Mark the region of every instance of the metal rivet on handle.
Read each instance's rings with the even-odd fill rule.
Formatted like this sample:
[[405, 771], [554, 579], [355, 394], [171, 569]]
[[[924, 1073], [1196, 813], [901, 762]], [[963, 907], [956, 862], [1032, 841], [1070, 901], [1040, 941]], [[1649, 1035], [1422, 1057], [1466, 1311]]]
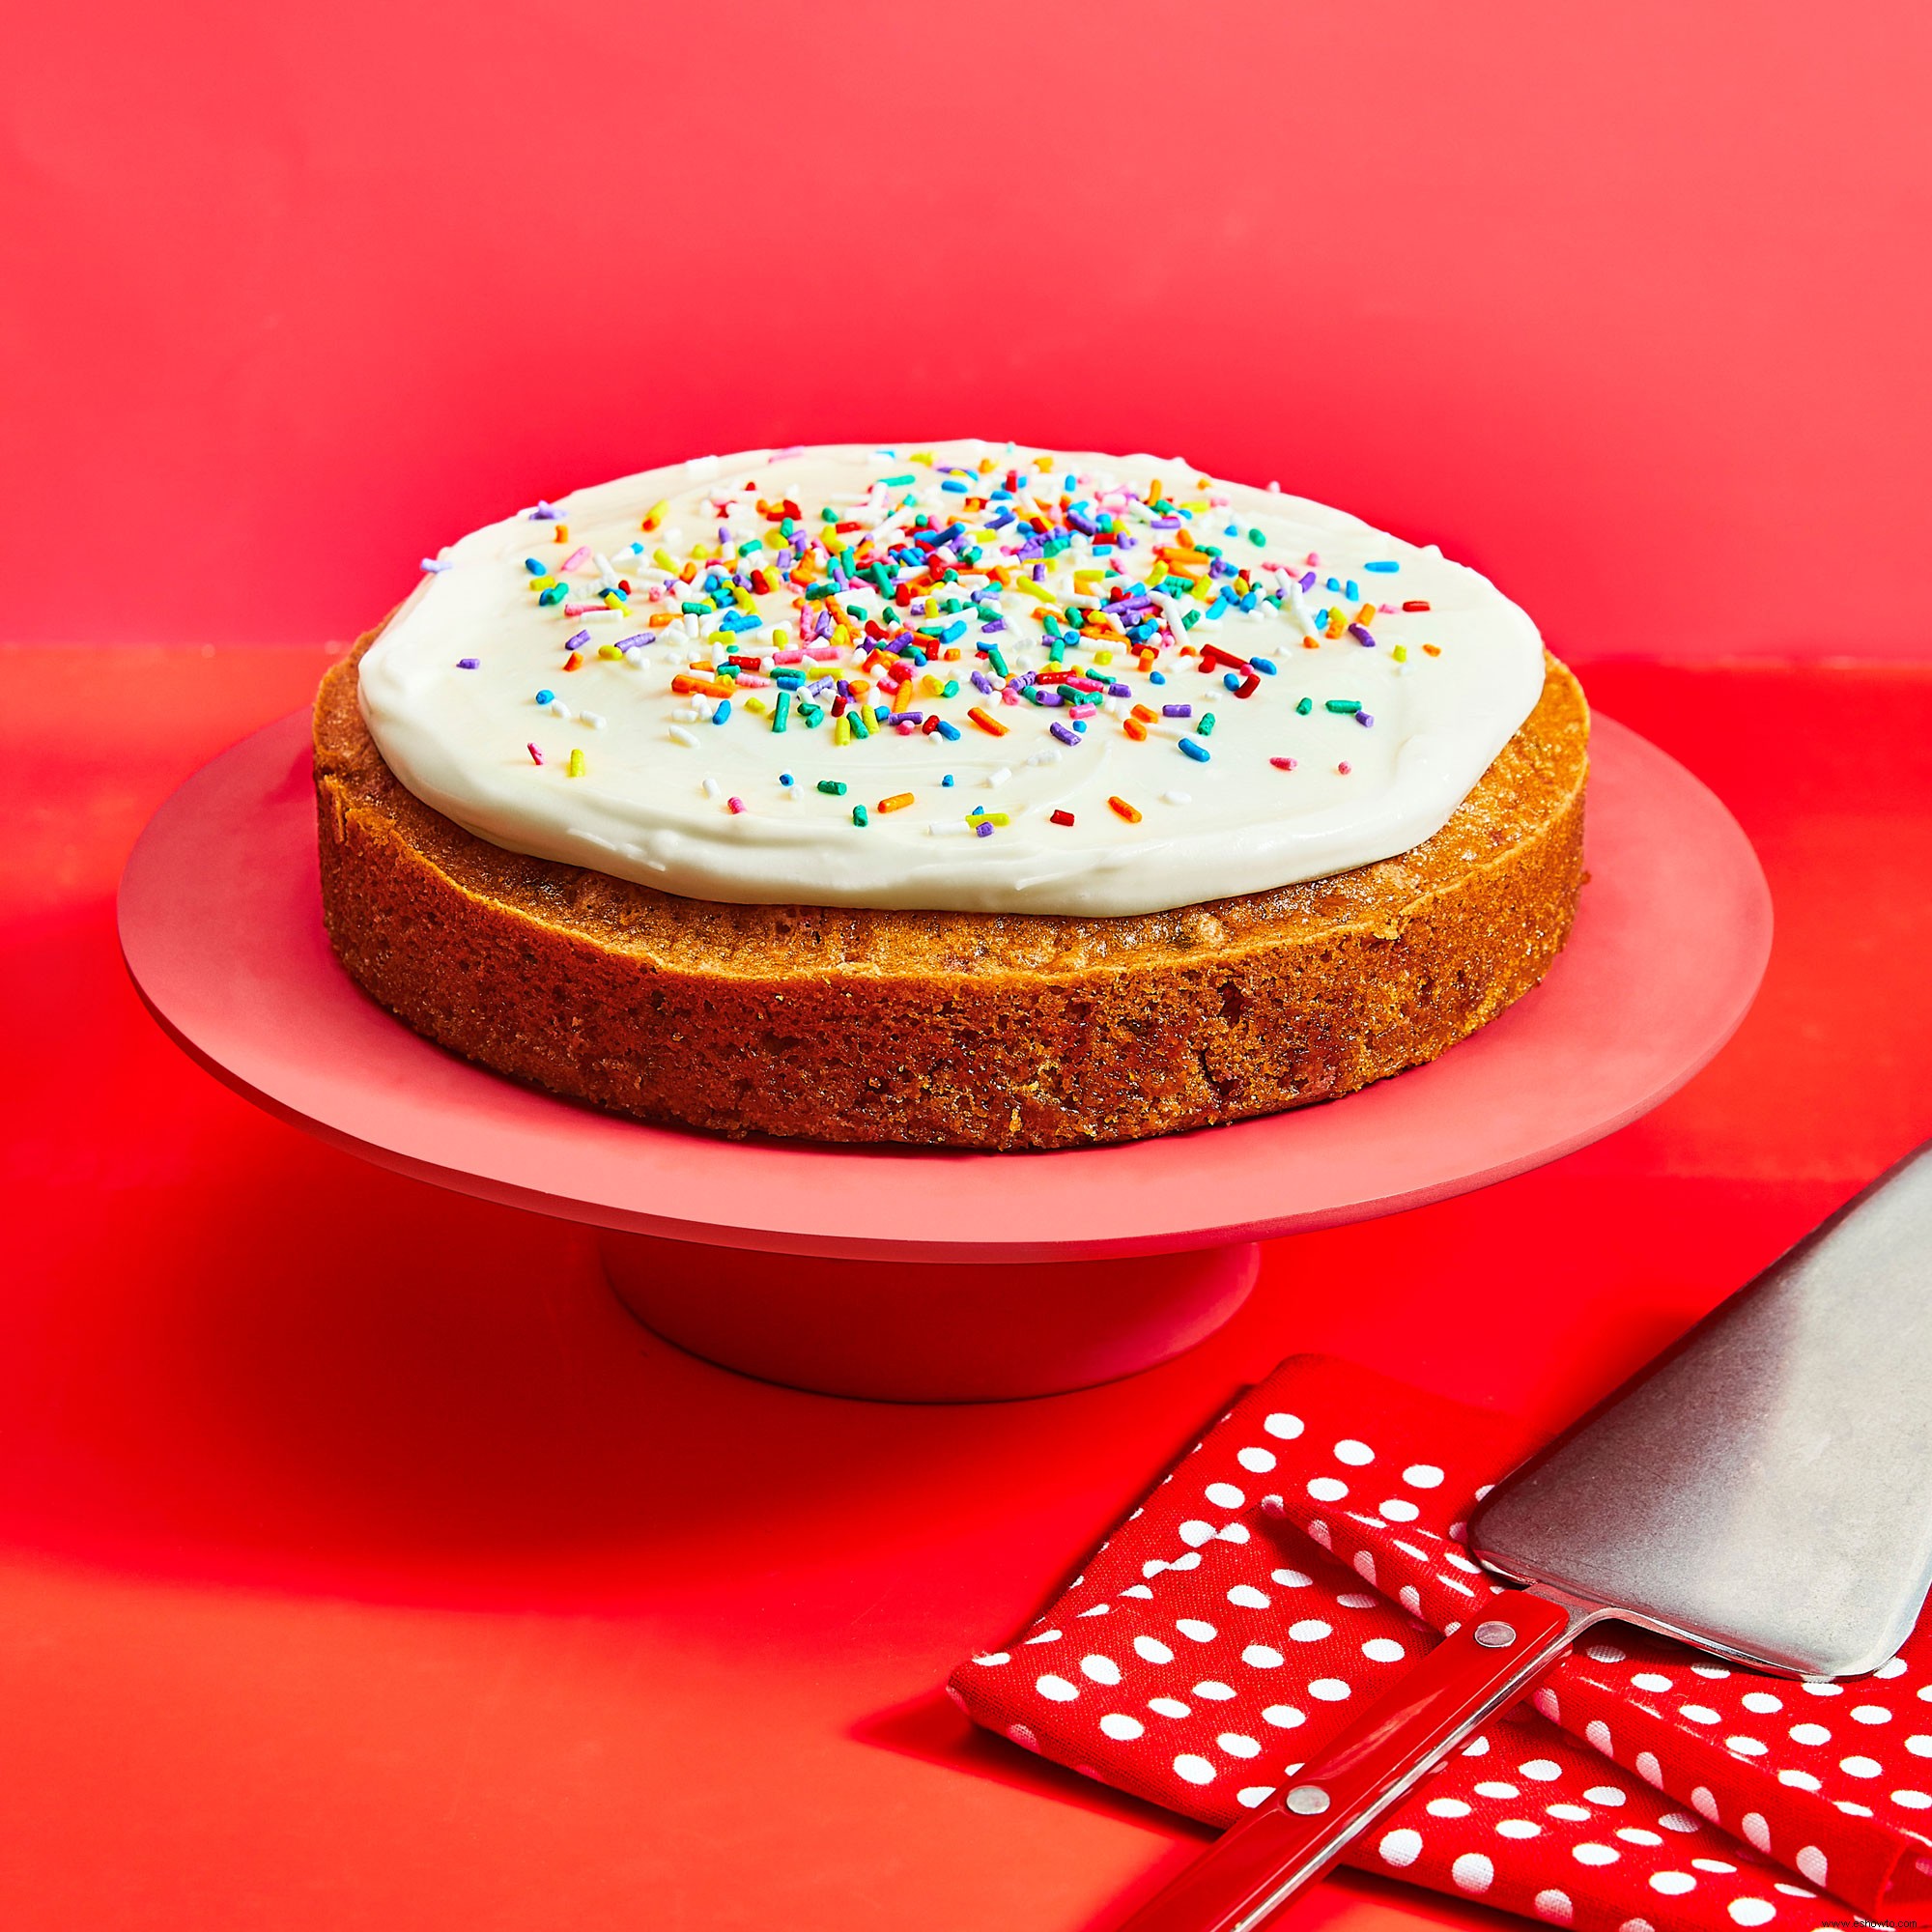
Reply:
[[1293, 1787], [1288, 1793], [1284, 1802], [1288, 1809], [1299, 1815], [1310, 1816], [1321, 1814], [1329, 1808], [1331, 1801], [1328, 1793], [1321, 1786], [1309, 1784]]
[[1512, 1625], [1501, 1621], [1487, 1621], [1478, 1625], [1474, 1633], [1474, 1639], [1480, 1645], [1490, 1648], [1504, 1648], [1516, 1642], [1518, 1634]]

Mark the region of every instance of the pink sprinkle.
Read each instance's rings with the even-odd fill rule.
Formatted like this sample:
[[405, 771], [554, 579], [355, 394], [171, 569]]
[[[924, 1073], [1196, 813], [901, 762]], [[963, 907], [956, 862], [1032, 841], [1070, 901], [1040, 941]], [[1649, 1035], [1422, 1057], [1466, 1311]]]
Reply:
[[1274, 768], [1286, 771], [1295, 770], [1297, 761], [1293, 757], [1284, 756], [1273, 756], [1269, 761]]
[[540, 749], [533, 743], [528, 743], [526, 747], [533, 763], [539, 766], [543, 765], [545, 760]]
[[743, 800], [736, 796], [732, 796], [726, 801], [731, 813], [742, 813], [746, 809]]
[[1350, 765], [1347, 761], [1339, 762], [1336, 768], [1338, 774], [1347, 775], [1350, 773], [1351, 769]]
[[587, 614], [608, 613], [610, 607], [600, 600], [592, 601], [567, 602], [564, 606], [564, 615], [574, 617]]
[[582, 563], [590, 560], [591, 554], [586, 546], [578, 546], [563, 561], [559, 568], [566, 570], [574, 569]]
[[1016, 691], [1010, 686], [1004, 686], [1001, 690], [1002, 702], [1008, 705], [1017, 705], [1020, 701]]
[[773, 661], [775, 665], [794, 665], [805, 662], [806, 653], [802, 649], [792, 648], [775, 655]]
[[1305, 560], [1307, 567], [1320, 567], [1320, 557], [1318, 553], [1311, 551], [1307, 555]]

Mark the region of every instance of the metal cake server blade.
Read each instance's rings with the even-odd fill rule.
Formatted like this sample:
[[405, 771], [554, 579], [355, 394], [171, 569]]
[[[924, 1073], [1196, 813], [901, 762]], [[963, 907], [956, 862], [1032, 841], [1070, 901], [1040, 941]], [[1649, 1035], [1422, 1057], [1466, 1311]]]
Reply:
[[1455, 1632], [1325, 1749], [1280, 1798], [1238, 1824], [1122, 1925], [1120, 1932], [1252, 1932], [1474, 1728], [1520, 1696], [1589, 1624], [1616, 1617], [1769, 1671], [1818, 1677], [1859, 1676], [1887, 1662], [1914, 1627], [1932, 1582], [1932, 1142], [1890, 1171], [1493, 1489], [1469, 1520], [1470, 1551], [1495, 1573], [1528, 1586], [1494, 1596], [1481, 1621]]

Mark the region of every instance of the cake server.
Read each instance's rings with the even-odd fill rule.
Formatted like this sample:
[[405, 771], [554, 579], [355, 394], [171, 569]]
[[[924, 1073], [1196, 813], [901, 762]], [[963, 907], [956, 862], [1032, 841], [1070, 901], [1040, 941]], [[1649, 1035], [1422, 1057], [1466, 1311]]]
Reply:
[[1205, 1855], [1125, 1921], [1120, 1932], [1252, 1932], [1483, 1720], [1517, 1699], [1587, 1626], [1614, 1617], [1764, 1670], [1825, 1678], [1861, 1675], [1887, 1662], [1915, 1626], [1932, 1577], [1932, 1146], [1928, 1142], [1717, 1309], [1650, 1365], [1496, 1486], [1470, 1518], [1468, 1548], [1511, 1583], [1476, 1621], [1454, 1632], [1259, 1811], [1231, 1828]]

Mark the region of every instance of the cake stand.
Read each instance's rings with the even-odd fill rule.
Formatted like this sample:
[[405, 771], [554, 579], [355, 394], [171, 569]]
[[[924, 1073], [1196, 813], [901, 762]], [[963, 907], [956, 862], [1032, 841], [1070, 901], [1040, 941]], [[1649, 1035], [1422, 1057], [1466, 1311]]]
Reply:
[[1520, 1173], [1613, 1131], [1662, 1100], [1709, 1060], [1739, 1024], [1762, 978], [1771, 937], [1770, 896], [1748, 841], [1717, 798], [1668, 756], [1610, 721], [1596, 721], [1588, 817], [1588, 883], [1572, 941], [1540, 988], [1440, 1060], [1338, 1100], [1287, 1114], [1122, 1146], [1015, 1154], [724, 1139], [616, 1118], [525, 1088], [428, 1043], [369, 1000], [335, 962], [321, 923], [307, 713], [266, 726], [205, 767], [163, 805], [136, 843], [120, 888], [120, 942], [136, 988], [164, 1030], [200, 1065], [271, 1114], [386, 1167], [463, 1192], [596, 1227], [613, 1290], [655, 1331], [699, 1355], [756, 1376], [824, 1393], [952, 1402], [1045, 1394], [1111, 1379], [1173, 1357], [1227, 1322], [1252, 1290], [1260, 1240], [1414, 1208]]

